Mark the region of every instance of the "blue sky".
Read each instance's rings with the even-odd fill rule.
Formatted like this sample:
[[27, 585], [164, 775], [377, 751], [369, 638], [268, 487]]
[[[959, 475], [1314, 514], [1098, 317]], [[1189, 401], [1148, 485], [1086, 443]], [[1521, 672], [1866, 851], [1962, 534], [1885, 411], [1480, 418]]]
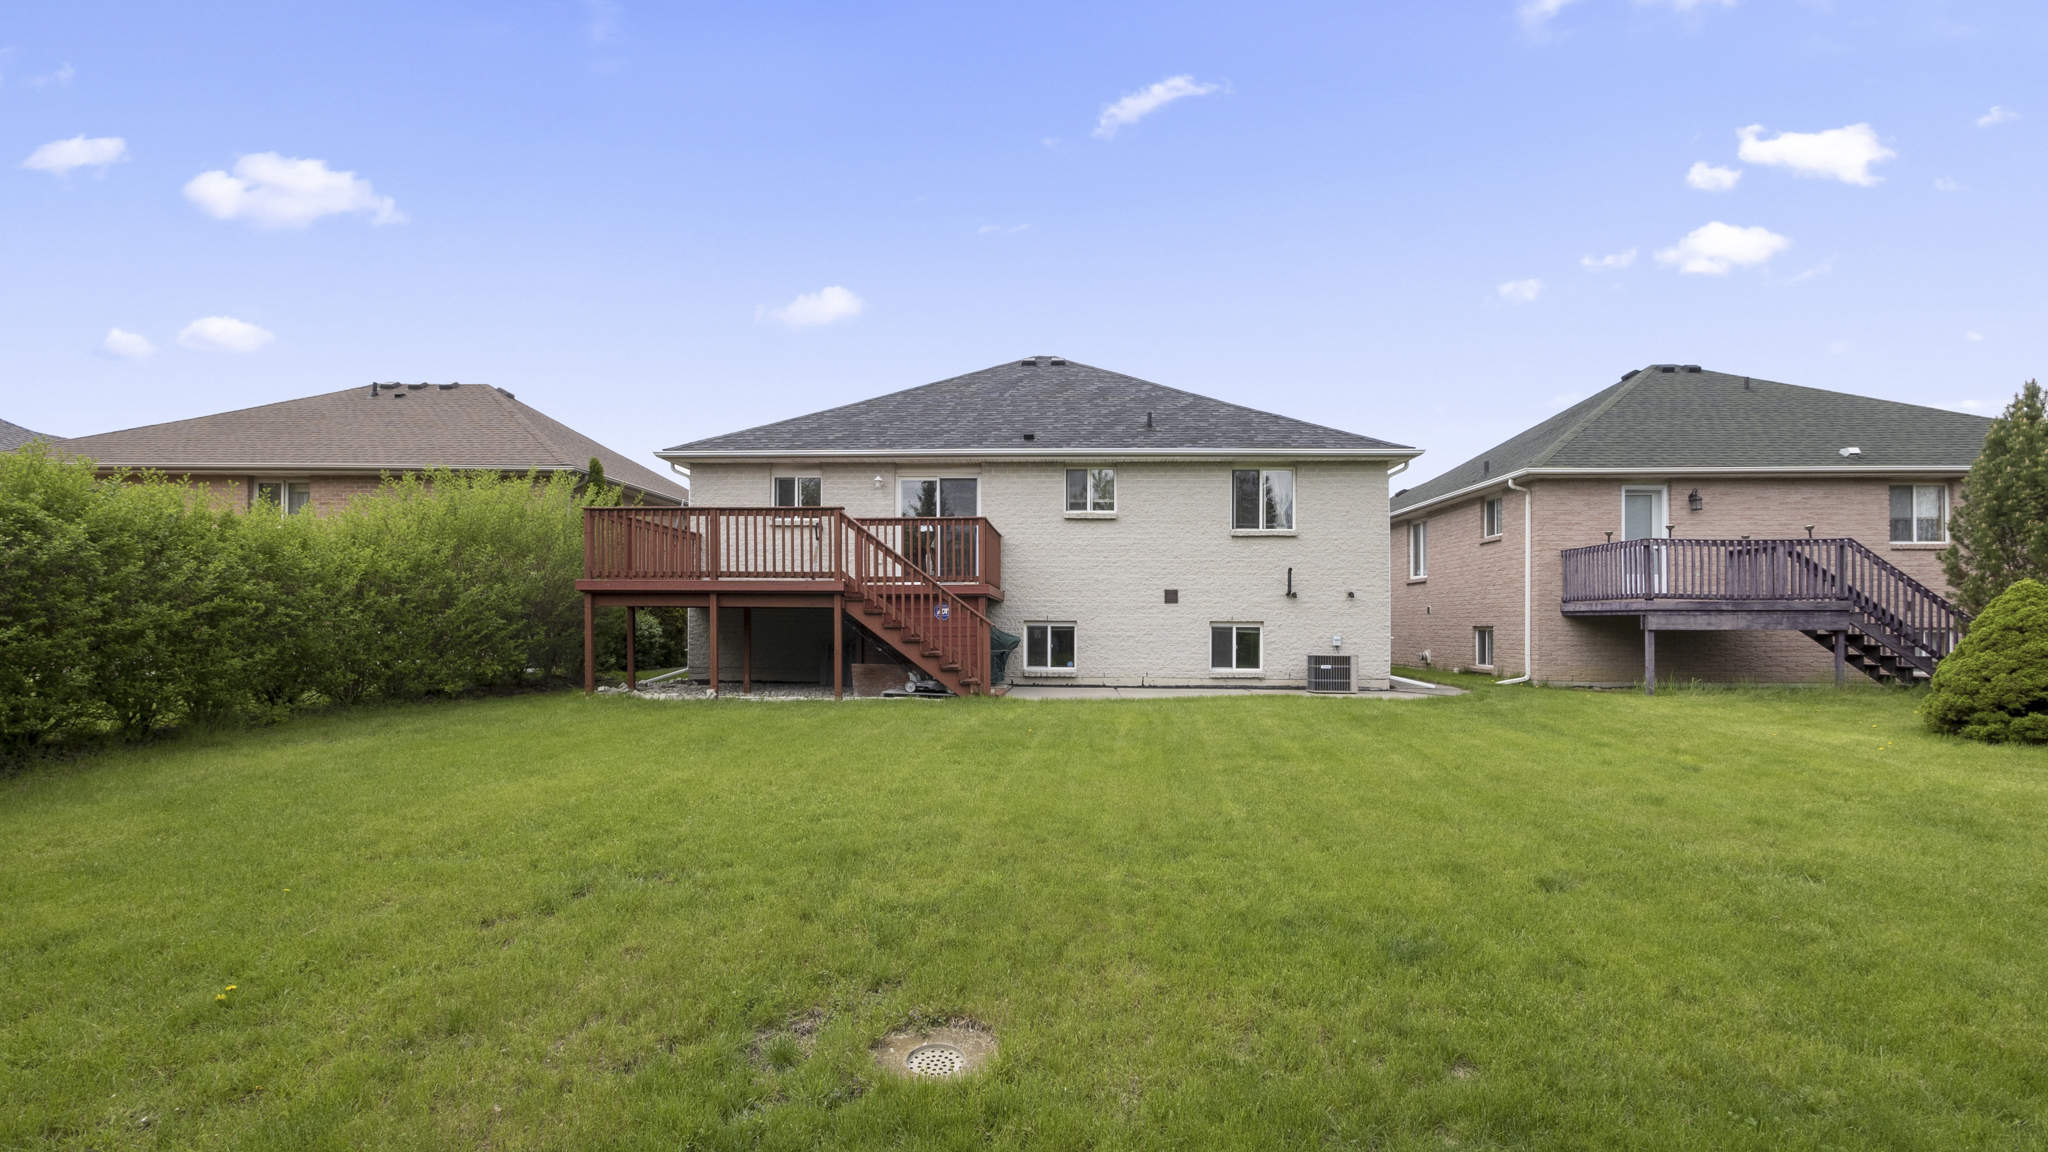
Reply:
[[613, 2], [119, 5], [76, 1], [11, 5], [0, 29], [1, 417], [56, 435], [81, 435], [387, 380], [491, 382], [621, 450], [637, 453], [1045, 352], [1427, 449], [1403, 483], [1425, 478], [1646, 363], [1669, 361], [1928, 404], [1991, 411], [2048, 365], [2046, 5], [1988, 0], [1475, 0], [1465, 3], [708, 5]]

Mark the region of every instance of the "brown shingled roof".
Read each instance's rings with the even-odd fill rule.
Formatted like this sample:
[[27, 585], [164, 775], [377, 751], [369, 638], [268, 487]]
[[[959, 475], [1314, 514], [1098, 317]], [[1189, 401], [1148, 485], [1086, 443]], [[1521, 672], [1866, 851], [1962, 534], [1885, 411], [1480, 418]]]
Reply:
[[608, 481], [626, 485], [662, 502], [687, 502], [687, 489], [514, 399], [511, 394], [485, 384], [369, 386], [272, 404], [67, 440], [63, 450], [110, 468], [150, 468], [176, 473], [191, 471], [399, 472], [435, 467], [507, 471], [584, 472], [591, 456], [602, 460]]

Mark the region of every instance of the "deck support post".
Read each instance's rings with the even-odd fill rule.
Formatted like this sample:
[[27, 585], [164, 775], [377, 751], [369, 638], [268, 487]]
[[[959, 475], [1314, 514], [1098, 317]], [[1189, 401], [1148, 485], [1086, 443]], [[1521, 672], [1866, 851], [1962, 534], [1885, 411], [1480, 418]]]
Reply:
[[835, 594], [833, 598], [833, 632], [832, 681], [835, 700], [844, 700], [843, 681], [844, 641], [843, 635], [844, 594]]
[[595, 690], [594, 641], [594, 593], [585, 592], [584, 597], [584, 643], [583, 654], [585, 690], [587, 696], [593, 694]]
[[720, 683], [719, 614], [718, 594], [714, 592], [708, 595], [708, 640], [709, 686], [711, 692], [714, 696], [718, 693]]
[[637, 690], [637, 654], [636, 650], [637, 632], [637, 608], [628, 605], [626, 609], [626, 665], [627, 687], [629, 692]]
[[741, 667], [743, 683], [743, 694], [751, 695], [751, 656], [753, 645], [753, 608], [742, 608], [742, 640]]
[[1643, 622], [1645, 682], [1645, 695], [1654, 696], [1656, 675], [1655, 656], [1655, 629], [1651, 627], [1649, 619], [1645, 617]]
[[1846, 630], [1836, 630], [1833, 637], [1834, 667], [1834, 679], [1836, 688], [1846, 687]]

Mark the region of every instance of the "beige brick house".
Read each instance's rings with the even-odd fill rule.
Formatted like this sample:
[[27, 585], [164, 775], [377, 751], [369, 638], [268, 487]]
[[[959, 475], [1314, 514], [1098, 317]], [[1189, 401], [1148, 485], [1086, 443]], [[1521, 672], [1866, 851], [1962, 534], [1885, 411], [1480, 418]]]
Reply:
[[1666, 363], [1631, 372], [1613, 386], [1427, 482], [1393, 494], [1390, 511], [1394, 663], [1468, 669], [1551, 683], [1613, 685], [1665, 680], [1807, 682], [1836, 676], [1845, 664], [1880, 676], [1923, 677], [1951, 640], [1955, 625], [1938, 601], [1949, 593], [1939, 560], [1960, 482], [1981, 450], [1988, 419]]
[[656, 454], [690, 471], [693, 506], [684, 514], [596, 515], [593, 579], [583, 582], [595, 605], [692, 607], [690, 659], [697, 678], [843, 681], [853, 663], [892, 660], [915, 665], [954, 691], [987, 691], [991, 637], [1018, 637], [993, 683], [1303, 686], [1313, 657], [1346, 665], [1357, 688], [1387, 687], [1389, 655], [1385, 520], [1388, 467], [1419, 450], [1219, 401], [1052, 356], [1037, 356], [817, 413], [679, 445]]
[[221, 504], [246, 511], [268, 501], [285, 513], [332, 510], [377, 487], [382, 476], [440, 467], [519, 474], [586, 473], [591, 457], [601, 460], [608, 482], [624, 485], [628, 498], [662, 506], [686, 503], [687, 489], [520, 402], [508, 391], [481, 384], [415, 384], [381, 383], [272, 404], [60, 441], [63, 452], [92, 459], [104, 474], [144, 468], [190, 479], [209, 488]]

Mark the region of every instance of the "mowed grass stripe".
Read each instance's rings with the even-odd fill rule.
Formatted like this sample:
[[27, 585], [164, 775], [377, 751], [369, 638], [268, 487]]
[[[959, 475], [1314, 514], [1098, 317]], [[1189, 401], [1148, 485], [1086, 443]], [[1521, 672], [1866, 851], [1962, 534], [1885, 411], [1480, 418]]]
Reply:
[[[1479, 687], [1471, 696], [1416, 702], [1282, 698], [1085, 702], [675, 703], [541, 696], [339, 713], [258, 732], [195, 736], [35, 772], [0, 783], [1, 1146], [10, 1147], [1187, 1147], [2034, 1147], [2043, 1139], [2048, 900], [2039, 845], [2048, 754], [1927, 737], [1907, 695], [1871, 690], [1592, 694]], [[957, 1013], [1000, 1032], [996, 1066], [962, 1084], [914, 1084], [877, 1075], [865, 1049], [894, 1026]], [[814, 1053], [783, 1071], [756, 1058], [775, 1027], [813, 1008], [827, 1012]]]

